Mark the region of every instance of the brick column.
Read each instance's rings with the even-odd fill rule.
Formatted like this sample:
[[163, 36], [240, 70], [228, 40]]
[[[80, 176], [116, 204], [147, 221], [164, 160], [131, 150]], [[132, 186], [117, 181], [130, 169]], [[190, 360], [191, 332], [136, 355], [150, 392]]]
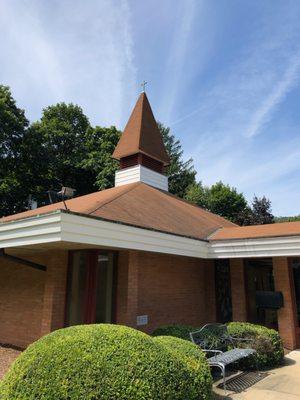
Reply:
[[205, 306], [206, 312], [206, 320], [208, 323], [212, 322], [216, 322], [217, 318], [216, 313], [216, 303], [215, 280], [215, 269], [214, 260], [205, 260], [205, 281], [206, 285], [205, 286], [206, 289], [205, 293], [206, 307]]
[[275, 286], [275, 291], [281, 291], [283, 295], [284, 299], [284, 307], [278, 310], [278, 321], [279, 333], [284, 342], [284, 346], [288, 349], [296, 349], [296, 322], [294, 308], [293, 290], [292, 283], [290, 267], [288, 261], [287, 257], [273, 257], [273, 270]]
[[230, 262], [231, 287], [233, 317], [233, 321], [247, 321], [247, 310], [246, 293], [245, 280], [244, 259], [231, 259]]
[[44, 292], [43, 308], [41, 332], [41, 336], [47, 334], [54, 330], [64, 327], [65, 305], [67, 271], [68, 259], [68, 252], [64, 250], [55, 250], [49, 253], [49, 257], [47, 263], [47, 267]]
[[128, 264], [128, 282], [127, 305], [127, 325], [136, 328], [137, 326], [138, 304], [138, 283], [139, 261], [139, 253], [135, 251], [129, 251]]

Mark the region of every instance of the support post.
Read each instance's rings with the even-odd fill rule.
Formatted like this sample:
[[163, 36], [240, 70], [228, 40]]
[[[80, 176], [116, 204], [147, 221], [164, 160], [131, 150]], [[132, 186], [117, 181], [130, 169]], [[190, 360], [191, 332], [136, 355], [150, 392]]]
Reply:
[[281, 291], [283, 295], [284, 299], [284, 307], [278, 310], [278, 323], [279, 333], [283, 341], [286, 348], [291, 350], [297, 348], [296, 322], [293, 295], [294, 291], [292, 286], [293, 282], [291, 273], [291, 269], [287, 257], [273, 257], [273, 269], [275, 288], [276, 291]]
[[206, 301], [206, 318], [207, 322], [217, 322], [216, 301], [215, 278], [215, 267], [214, 260], [206, 260], [205, 263], [205, 267], [206, 293], [205, 297]]
[[134, 251], [129, 251], [128, 266], [128, 283], [127, 306], [127, 325], [136, 328], [137, 326], [138, 304], [138, 283], [139, 261], [139, 256], [138, 252]]
[[54, 330], [64, 327], [65, 308], [66, 290], [67, 271], [68, 259], [68, 252], [64, 250], [55, 250], [49, 254], [49, 259], [47, 263], [47, 267], [45, 285], [44, 291], [43, 310], [42, 318], [41, 335], [42, 336], [51, 332]]
[[232, 301], [232, 305], [233, 321], [243, 321], [243, 322], [247, 321], [247, 305], [246, 296], [245, 273], [244, 259], [231, 259], [230, 262], [231, 287]]

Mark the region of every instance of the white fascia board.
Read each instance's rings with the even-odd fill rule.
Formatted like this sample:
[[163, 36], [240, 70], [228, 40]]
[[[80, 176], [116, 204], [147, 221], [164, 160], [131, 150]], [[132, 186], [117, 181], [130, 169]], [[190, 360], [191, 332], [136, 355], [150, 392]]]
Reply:
[[232, 258], [243, 258], [289, 256], [300, 256], [300, 236], [231, 240], [215, 241], [207, 242], [199, 240], [146, 229], [65, 212], [58, 211], [53, 213], [41, 215], [21, 220], [0, 224], [0, 248], [27, 246], [38, 244], [60, 242], [62, 241], [86, 245], [92, 245], [122, 249], [131, 249], [207, 259]]
[[4, 223], [0, 223], [0, 248], [16, 247], [21, 246], [28, 246], [36, 244], [44, 243], [57, 242], [61, 240], [61, 213], [60, 211], [50, 214], [46, 214], [20, 220]]
[[248, 239], [237, 239], [213, 241], [210, 244], [209, 257], [214, 259], [221, 258], [242, 258], [265, 257], [288, 256], [300, 256], [300, 236], [290, 236], [288, 237], [283, 237]]
[[203, 241], [150, 230], [112, 222], [100, 220], [93, 218], [64, 213], [62, 216], [62, 240], [68, 242], [79, 243], [124, 249], [138, 250], [178, 255], [200, 258], [208, 258], [208, 243]]
[[208, 252], [208, 244], [198, 240], [155, 231], [89, 217], [58, 211], [51, 214], [47, 214], [21, 220], [0, 224], [0, 248], [27, 246], [46, 243], [62, 242], [62, 241], [86, 245], [92, 245], [122, 249], [140, 250], [193, 257], [200, 258], [207, 258]]

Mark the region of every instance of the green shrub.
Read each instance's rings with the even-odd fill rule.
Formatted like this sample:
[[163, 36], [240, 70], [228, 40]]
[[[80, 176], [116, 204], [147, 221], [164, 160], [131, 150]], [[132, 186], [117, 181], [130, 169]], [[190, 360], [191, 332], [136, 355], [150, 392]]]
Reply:
[[152, 334], [152, 336], [171, 336], [187, 340], [191, 340], [190, 339], [189, 333], [199, 329], [188, 325], [170, 325], [166, 326], [163, 326], [156, 329]]
[[99, 324], [95, 325], [76, 326], [56, 331], [42, 338], [27, 348], [17, 359], [0, 384], [0, 400], [50, 400], [54, 399], [67, 400], [116, 400], [195, 400], [199, 398], [198, 377], [197, 368], [192, 369], [190, 363], [186, 363], [186, 357], [180, 357], [165, 346], [144, 333], [123, 326]]
[[267, 328], [263, 326], [253, 324], [244, 322], [232, 322], [228, 324], [228, 332], [233, 336], [240, 338], [252, 339], [252, 342], [238, 342], [235, 344], [239, 347], [250, 347], [256, 350], [257, 352], [256, 356], [245, 359], [240, 362], [239, 365], [242, 369], [252, 369], [257, 367], [261, 369], [268, 368], [272, 368], [280, 365], [283, 361], [284, 353], [283, 344], [278, 332], [276, 330]]
[[[227, 325], [229, 334], [236, 337], [252, 339], [254, 341], [246, 342], [235, 342], [235, 345], [239, 347], [249, 347], [253, 348], [257, 351], [256, 355], [244, 359], [238, 363], [238, 367], [242, 369], [253, 369], [258, 368], [262, 369], [267, 368], [272, 368], [280, 365], [283, 361], [284, 353], [282, 341], [277, 331], [266, 327], [244, 322], [232, 322]], [[162, 335], [178, 337], [183, 339], [190, 340], [189, 332], [197, 330], [202, 327], [196, 328], [190, 326], [178, 325], [172, 325], [156, 329], [153, 333], [154, 336], [158, 336]], [[217, 339], [213, 335], [211, 340], [216, 342], [216, 347], [219, 347]]]
[[191, 375], [194, 377], [196, 386], [198, 390], [198, 400], [203, 399], [207, 400], [212, 398], [212, 379], [209, 366], [206, 360], [205, 354], [201, 350], [199, 347], [190, 342], [186, 340], [175, 337], [169, 336], [158, 336], [154, 337], [154, 341], [164, 346], [169, 352], [177, 357], [181, 360], [184, 360], [191, 372]]

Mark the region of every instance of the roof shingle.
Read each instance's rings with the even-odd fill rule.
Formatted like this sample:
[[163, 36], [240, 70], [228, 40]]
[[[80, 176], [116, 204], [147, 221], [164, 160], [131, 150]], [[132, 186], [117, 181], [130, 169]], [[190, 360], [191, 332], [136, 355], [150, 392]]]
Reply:
[[263, 225], [243, 226], [227, 227], [219, 230], [210, 236], [209, 239], [212, 241], [222, 240], [239, 239], [245, 239], [266, 238], [287, 236], [300, 235], [300, 220], [295, 222], [290, 222], [269, 224]]
[[161, 134], [159, 130], [147, 97], [145, 93], [141, 93], [131, 115], [122, 135], [113, 153], [113, 158], [120, 160], [120, 159], [134, 154], [141, 153], [145, 154], [161, 162], [165, 165], [169, 165], [169, 157], [165, 148]]
[[[224, 227], [231, 227], [236, 225], [217, 215], [211, 213], [166, 192], [140, 182], [130, 184], [117, 187], [75, 198], [66, 201], [68, 209], [73, 212], [89, 215], [144, 228], [157, 230], [178, 235], [196, 238], [197, 239], [204, 239], [218, 229]], [[0, 222], [8, 222], [31, 217], [65, 208], [62, 202], [2, 218]]]

